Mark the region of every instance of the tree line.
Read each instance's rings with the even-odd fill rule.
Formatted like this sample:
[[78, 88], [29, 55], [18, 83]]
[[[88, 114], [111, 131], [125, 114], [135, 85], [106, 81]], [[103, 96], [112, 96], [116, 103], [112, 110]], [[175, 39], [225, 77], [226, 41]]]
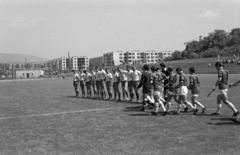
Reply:
[[191, 59], [204, 58], [219, 57], [217, 56], [224, 57], [230, 57], [234, 56], [239, 57], [240, 55], [240, 28], [235, 28], [230, 31], [231, 32], [227, 32], [224, 30], [215, 30], [204, 37], [200, 36], [198, 40], [193, 40], [186, 43], [185, 44], [185, 49], [182, 51], [175, 51], [171, 57], [166, 58], [166, 60], [174, 60]]

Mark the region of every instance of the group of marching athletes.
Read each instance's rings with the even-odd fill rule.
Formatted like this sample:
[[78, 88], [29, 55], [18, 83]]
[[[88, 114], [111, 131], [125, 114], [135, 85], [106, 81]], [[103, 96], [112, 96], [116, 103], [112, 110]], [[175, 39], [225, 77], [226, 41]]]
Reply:
[[[134, 66], [126, 66], [126, 70], [118, 68], [113, 68], [111, 73], [108, 69], [104, 69], [100, 67], [96, 67], [95, 70], [83, 71], [74, 71], [73, 83], [76, 94], [76, 96], [79, 96], [79, 84], [82, 92], [82, 97], [90, 97], [120, 101], [127, 101], [134, 102], [134, 93], [136, 97], [136, 101], [140, 103], [139, 89], [142, 87], [142, 112], [151, 104], [153, 107], [152, 115], [158, 115], [160, 106], [163, 111], [162, 115], [166, 115], [169, 111], [172, 99], [177, 103], [176, 115], [180, 113], [182, 108], [185, 113], [190, 107], [195, 115], [198, 111], [198, 106], [201, 110], [201, 113], [205, 113], [207, 107], [197, 100], [200, 93], [200, 82], [198, 77], [195, 73], [195, 67], [189, 67], [189, 76], [186, 75], [180, 67], [176, 68], [176, 74], [172, 66], [166, 67], [166, 65], [161, 62], [160, 67], [156, 66], [150, 66], [146, 64], [143, 67], [141, 72]], [[219, 93], [217, 97], [217, 107], [216, 112], [212, 115], [219, 115], [222, 106], [222, 102], [226, 104], [233, 112], [233, 117], [239, 117], [239, 112], [235, 106], [228, 100], [228, 94], [227, 96], [228, 86], [233, 87], [240, 83], [240, 81], [238, 81], [233, 84], [228, 85], [228, 72], [220, 62], [216, 62], [215, 66], [218, 72], [218, 77], [215, 86], [208, 95], [210, 96], [216, 89], [218, 86]], [[188, 91], [191, 91], [191, 102], [187, 100]], [[122, 91], [119, 90], [119, 85], [121, 85]], [[87, 93], [84, 91], [86, 86]], [[112, 87], [114, 93], [112, 93]]]

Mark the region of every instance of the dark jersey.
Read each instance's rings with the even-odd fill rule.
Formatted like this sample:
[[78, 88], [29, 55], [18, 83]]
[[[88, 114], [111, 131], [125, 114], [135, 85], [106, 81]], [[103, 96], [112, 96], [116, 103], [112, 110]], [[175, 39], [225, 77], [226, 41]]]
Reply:
[[179, 76], [179, 87], [183, 86], [187, 86], [187, 76], [184, 74], [183, 74]]
[[194, 94], [199, 94], [200, 93], [200, 89], [199, 86], [200, 88], [200, 83], [198, 77], [195, 75], [190, 75], [189, 78], [189, 86], [188, 87], [190, 91], [191, 89], [191, 93]]
[[170, 91], [175, 91], [176, 90], [177, 80], [177, 75], [173, 73], [174, 74], [170, 74], [167, 79], [168, 81], [167, 87], [169, 90]]
[[154, 91], [161, 91], [164, 85], [165, 75], [161, 72], [157, 72], [152, 74], [153, 78], [153, 83], [152, 83]]
[[218, 87], [220, 90], [227, 89], [228, 81], [228, 76], [229, 74], [227, 70], [222, 70], [218, 72], [218, 79], [217, 83]]
[[153, 82], [153, 76], [151, 72], [145, 72], [147, 71], [143, 72], [142, 76], [141, 77], [140, 82], [138, 86], [138, 88], [143, 87], [142, 92], [143, 93], [151, 93], [151, 91], [153, 88], [152, 84]]

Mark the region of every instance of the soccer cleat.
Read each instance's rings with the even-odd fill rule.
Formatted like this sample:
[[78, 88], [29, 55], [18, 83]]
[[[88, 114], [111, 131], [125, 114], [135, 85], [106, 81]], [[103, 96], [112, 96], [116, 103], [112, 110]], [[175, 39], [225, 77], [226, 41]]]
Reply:
[[219, 112], [215, 112], [210, 115], [216, 116], [221, 114]]
[[157, 112], [151, 112], [152, 115], [157, 116]]
[[238, 112], [234, 112], [232, 117], [235, 117], [239, 115], [239, 112], [237, 111]]
[[165, 116], [167, 115], [167, 111], [165, 111], [165, 113], [164, 111], [162, 115]]
[[204, 114], [206, 110], [206, 107], [203, 108], [201, 113]]
[[187, 112], [188, 111], [188, 107], [185, 107], [184, 110], [184, 112]]
[[196, 115], [198, 111], [197, 107], [195, 110], [194, 108], [193, 114]]

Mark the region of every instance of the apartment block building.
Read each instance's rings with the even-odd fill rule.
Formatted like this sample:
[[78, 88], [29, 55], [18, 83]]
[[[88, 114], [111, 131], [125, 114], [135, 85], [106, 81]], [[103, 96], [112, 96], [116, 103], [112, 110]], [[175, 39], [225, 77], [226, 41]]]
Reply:
[[89, 61], [89, 68], [93, 68], [101, 66], [105, 65], [104, 64], [103, 56], [99, 56], [99, 57], [90, 58]]
[[172, 55], [172, 52], [170, 51], [161, 51], [149, 50], [143, 51], [137, 50], [134, 50], [130, 51], [116, 51], [105, 53], [103, 56], [103, 63], [105, 67], [111, 66], [125, 64], [131, 64], [136, 65], [134, 64], [152, 63], [156, 63], [162, 61], [163, 59]]
[[89, 61], [88, 57], [82, 56], [73, 56], [71, 57], [63, 57], [59, 59], [59, 70], [61, 71], [74, 70], [87, 69], [89, 66]]

